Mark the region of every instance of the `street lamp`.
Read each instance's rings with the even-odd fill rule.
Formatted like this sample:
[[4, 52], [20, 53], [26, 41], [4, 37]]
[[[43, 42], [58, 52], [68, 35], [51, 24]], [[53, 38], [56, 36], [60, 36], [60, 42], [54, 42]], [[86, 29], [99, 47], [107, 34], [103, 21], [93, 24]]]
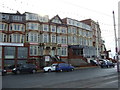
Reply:
[[119, 69], [119, 64], [118, 53], [117, 42], [116, 29], [115, 19], [114, 10], [113, 13], [113, 21], [114, 27], [115, 39], [115, 48], [116, 54], [115, 54], [117, 61], [117, 72], [120, 72]]

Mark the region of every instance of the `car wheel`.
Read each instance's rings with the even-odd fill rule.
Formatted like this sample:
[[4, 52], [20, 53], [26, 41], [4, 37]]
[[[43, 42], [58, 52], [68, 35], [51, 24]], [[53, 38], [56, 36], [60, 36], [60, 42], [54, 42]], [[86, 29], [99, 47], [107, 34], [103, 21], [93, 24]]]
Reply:
[[72, 71], [74, 71], [73, 67], [71, 70]]
[[20, 71], [18, 70], [17, 69], [16, 74], [20, 74]]
[[49, 69], [48, 72], [51, 72], [51, 69]]
[[32, 72], [33, 74], [36, 73], [36, 70], [33, 69]]
[[106, 67], [109, 68], [108, 64]]

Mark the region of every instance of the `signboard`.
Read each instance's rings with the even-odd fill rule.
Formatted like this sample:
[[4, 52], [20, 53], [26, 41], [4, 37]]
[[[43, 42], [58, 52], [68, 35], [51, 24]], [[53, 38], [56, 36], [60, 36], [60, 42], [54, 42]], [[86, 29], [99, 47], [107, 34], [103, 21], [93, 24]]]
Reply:
[[8, 59], [6, 58], [12, 59], [15, 57], [11, 55], [6, 55], [5, 58]]
[[22, 43], [2, 43], [0, 42], [1, 47], [2, 45], [7, 46], [24, 46], [24, 44]]
[[45, 56], [45, 61], [50, 61], [50, 56]]
[[61, 44], [61, 47], [67, 47], [69, 45], [65, 44]]
[[39, 43], [30, 43], [30, 45], [39, 45]]

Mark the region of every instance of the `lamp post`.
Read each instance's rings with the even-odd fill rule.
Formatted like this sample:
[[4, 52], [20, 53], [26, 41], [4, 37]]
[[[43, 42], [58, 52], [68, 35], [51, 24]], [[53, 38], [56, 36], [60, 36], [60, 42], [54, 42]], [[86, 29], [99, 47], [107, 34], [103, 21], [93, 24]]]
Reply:
[[113, 20], [114, 28], [115, 40], [115, 50], [116, 54], [115, 54], [117, 62], [117, 72], [120, 72], [119, 69], [119, 63], [118, 54], [117, 41], [116, 30], [115, 17], [114, 10], [113, 13]]

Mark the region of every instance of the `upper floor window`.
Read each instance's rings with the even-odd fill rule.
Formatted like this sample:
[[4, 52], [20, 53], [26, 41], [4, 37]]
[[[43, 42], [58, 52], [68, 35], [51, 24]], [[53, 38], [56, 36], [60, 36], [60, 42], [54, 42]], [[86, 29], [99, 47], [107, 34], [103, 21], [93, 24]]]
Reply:
[[43, 24], [43, 31], [49, 31], [49, 26], [45, 24]]
[[78, 29], [79, 36], [80, 34], [82, 37], [82, 29]]
[[62, 44], [66, 44], [67, 42], [67, 37], [65, 36], [61, 36], [61, 42]]
[[62, 27], [57, 27], [57, 33], [61, 33], [60, 28]]
[[27, 34], [26, 38], [28, 37], [30, 38], [28, 38], [30, 42], [38, 42], [38, 33], [30, 33], [28, 34]]
[[47, 34], [43, 34], [43, 41], [44, 43], [48, 43], [49, 41], [49, 35]]
[[2, 14], [2, 20], [8, 20], [9, 19], [9, 15]]
[[74, 26], [72, 29], [73, 34], [77, 34], [77, 30]]
[[74, 43], [72, 41], [72, 40], [71, 36], [68, 36], [68, 44]]
[[26, 20], [38, 20], [38, 15], [37, 14], [27, 13], [26, 14]]
[[13, 20], [22, 21], [22, 16], [13, 16], [12, 20], [13, 18]]
[[68, 33], [71, 33], [71, 27], [68, 27]]
[[12, 34], [8, 37], [11, 37], [9, 38], [10, 40], [8, 41], [12, 42], [23, 43], [24, 42], [24, 38], [23, 35], [19, 34]]
[[0, 23], [0, 30], [8, 30], [8, 25], [5, 23]]
[[7, 35], [2, 33], [0, 33], [0, 42], [7, 42]]
[[52, 43], [56, 43], [56, 35], [51, 35], [51, 41]]
[[56, 26], [52, 26], [51, 24], [51, 32], [56, 32]]
[[73, 43], [77, 43], [77, 37], [75, 36], [74, 35], [72, 41], [73, 39]]
[[27, 29], [34, 30], [39, 30], [39, 24], [37, 23], [27, 23]]
[[60, 23], [62, 23], [58, 17], [56, 17], [51, 21], [54, 23], [62, 24]]
[[65, 27], [61, 27], [61, 33], [67, 34], [65, 33], [67, 33], [67, 29]]
[[10, 26], [10, 30], [21, 31], [25, 31], [25, 26], [22, 24], [11, 24]]
[[39, 53], [39, 46], [30, 46], [30, 55], [37, 56]]
[[57, 36], [57, 43], [61, 43], [61, 37], [59, 36]]

